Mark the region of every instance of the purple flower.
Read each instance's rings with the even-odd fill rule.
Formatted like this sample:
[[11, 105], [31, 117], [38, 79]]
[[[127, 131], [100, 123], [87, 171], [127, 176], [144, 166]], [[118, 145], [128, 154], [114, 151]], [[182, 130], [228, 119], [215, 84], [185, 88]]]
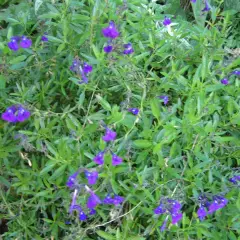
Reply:
[[233, 184], [237, 184], [238, 182], [239, 180], [240, 182], [240, 174], [239, 176], [235, 176], [229, 179], [229, 181], [233, 183]]
[[95, 193], [91, 192], [89, 197], [87, 201], [87, 208], [92, 209], [94, 209], [97, 205], [101, 203], [101, 200], [100, 199]]
[[114, 166], [118, 165], [122, 163], [123, 159], [115, 154], [112, 154], [112, 165]]
[[221, 80], [221, 83], [225, 85], [228, 85], [229, 83], [228, 79], [226, 78], [225, 78]]
[[79, 214], [79, 220], [82, 221], [86, 220], [87, 219], [87, 215], [82, 211], [80, 211]]
[[83, 64], [83, 72], [86, 74], [90, 73], [92, 70], [92, 66], [87, 64], [85, 61]]
[[113, 200], [109, 194], [104, 198], [103, 203], [106, 204], [113, 204]]
[[166, 217], [163, 223], [160, 228], [160, 231], [163, 232], [165, 230], [167, 222], [167, 218]]
[[154, 208], [154, 213], [158, 215], [164, 214], [166, 211], [166, 210], [163, 205], [164, 204], [160, 204], [155, 210]]
[[205, 206], [200, 206], [200, 207], [197, 212], [197, 214], [200, 220], [203, 221], [207, 215], [207, 213], [204, 207]]
[[138, 115], [139, 111], [139, 109], [137, 108], [129, 108], [128, 111], [135, 115]]
[[117, 205], [121, 204], [124, 200], [124, 198], [118, 195], [115, 195], [112, 199], [111, 196], [109, 194], [104, 198], [103, 203], [106, 204], [112, 204], [116, 206]]
[[158, 98], [162, 99], [165, 106], [167, 103], [168, 103], [169, 99], [167, 95], [163, 95], [158, 97]]
[[165, 16], [163, 23], [164, 26], [167, 26], [171, 24], [172, 22], [170, 18], [168, 18]]
[[79, 59], [74, 59], [71, 66], [70, 65], [70, 70], [74, 72], [80, 73], [80, 67], [81, 63]]
[[196, 0], [191, 0], [192, 3], [196, 3]]
[[46, 42], [48, 42], [48, 38], [46, 33], [45, 32], [43, 36], [42, 34], [41, 41]]
[[182, 213], [180, 212], [175, 212], [177, 213], [173, 213], [172, 216], [172, 224], [175, 224], [182, 219]]
[[106, 130], [105, 135], [101, 138], [106, 142], [107, 142], [115, 140], [116, 136], [116, 132], [113, 131], [108, 128], [106, 128]]
[[240, 76], [240, 71], [238, 70], [233, 71], [231, 74], [233, 74], [239, 76]]
[[90, 209], [89, 214], [90, 215], [95, 215], [96, 214], [96, 210], [94, 209]]
[[93, 185], [95, 184], [98, 178], [98, 172], [96, 171], [91, 172], [87, 171], [85, 171], [85, 175], [88, 180], [88, 184]]
[[22, 122], [29, 118], [31, 114], [30, 112], [21, 105], [14, 105], [9, 107], [8, 107], [4, 113], [2, 113], [2, 119], [9, 122]]
[[20, 43], [20, 46], [23, 48], [30, 48], [32, 44], [32, 40], [27, 38], [26, 36], [22, 36]]
[[110, 21], [109, 24], [109, 26], [103, 29], [102, 30], [102, 34], [105, 36], [103, 37], [115, 39], [116, 38], [119, 36], [119, 32], [117, 30], [114, 22], [112, 21]]
[[116, 194], [112, 200], [112, 204], [117, 205], [121, 204], [124, 200], [124, 198], [120, 196], [117, 195]]
[[19, 37], [17, 36], [13, 37], [11, 37], [11, 41], [7, 43], [9, 44], [8, 45], [9, 49], [14, 50], [12, 51], [17, 51], [19, 48], [19, 43], [18, 45]]
[[74, 187], [77, 182], [77, 177], [79, 173], [79, 171], [76, 172], [70, 176], [69, 177], [67, 183], [66, 182], [67, 187], [69, 187], [71, 189]]
[[104, 162], [104, 152], [100, 152], [94, 157], [93, 161], [97, 164], [102, 165]]
[[220, 196], [216, 196], [213, 198], [213, 202], [212, 202], [209, 207], [208, 214], [210, 214], [218, 210], [219, 209], [220, 209], [227, 205], [228, 201], [226, 198]]
[[29, 118], [31, 114], [30, 113], [30, 112], [26, 110], [26, 109], [21, 106], [18, 107], [18, 112], [16, 116], [17, 120], [17, 121], [22, 122]]
[[178, 213], [181, 208], [181, 204], [177, 201], [175, 200], [169, 199], [167, 200], [169, 204], [168, 208], [169, 212], [173, 214]]
[[210, 6], [207, 0], [205, 0], [205, 6], [203, 10], [202, 8], [202, 12], [206, 12], [211, 10]]
[[123, 54], [127, 54], [125, 55], [133, 53], [134, 51], [132, 47], [132, 44], [131, 43], [128, 43], [123, 45], [124, 47], [124, 49]]
[[105, 53], [109, 53], [112, 52], [113, 48], [113, 46], [109, 45], [108, 45], [104, 47], [104, 51]]
[[76, 205], [75, 204], [72, 208], [72, 210], [77, 210], [79, 213], [79, 220], [82, 221], [86, 220], [87, 218], [87, 216], [83, 211], [81, 207], [82, 206]]

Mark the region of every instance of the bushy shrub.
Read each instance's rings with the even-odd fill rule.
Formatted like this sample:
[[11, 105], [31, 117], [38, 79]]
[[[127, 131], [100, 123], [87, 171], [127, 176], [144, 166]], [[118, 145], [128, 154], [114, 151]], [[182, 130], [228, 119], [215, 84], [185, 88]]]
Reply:
[[163, 6], [156, 1], [138, 0], [123, 1], [115, 0], [81, 0], [49, 1], [37, 0], [33, 1], [17, 1], [3, 9], [1, 17], [2, 27], [0, 31], [0, 52], [2, 56], [0, 64], [0, 105], [2, 116], [0, 123], [0, 195], [0, 217], [8, 229], [3, 235], [4, 239], [125, 239], [129, 240], [160, 239], [238, 239], [240, 226], [240, 173], [239, 169], [240, 157], [240, 119], [239, 56], [230, 54], [227, 49], [233, 11], [223, 10], [221, 3], [197, 0], [186, 3], [194, 19], [187, 21], [184, 14], [171, 16], [171, 2]]

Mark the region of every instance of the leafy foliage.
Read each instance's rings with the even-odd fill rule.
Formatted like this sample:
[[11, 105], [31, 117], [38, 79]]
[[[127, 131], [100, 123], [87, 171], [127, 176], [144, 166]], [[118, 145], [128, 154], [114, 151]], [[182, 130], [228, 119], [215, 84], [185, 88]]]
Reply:
[[[0, 120], [0, 195], [0, 218], [7, 220], [8, 231], [2, 235], [7, 239], [74, 239], [125, 239], [132, 240], [157, 239], [238, 239], [240, 226], [240, 195], [238, 189], [227, 180], [239, 172], [240, 156], [240, 98], [239, 77], [229, 74], [239, 66], [240, 60], [224, 47], [237, 48], [239, 23], [231, 24], [238, 15], [233, 11], [221, 9], [222, 5], [216, 1], [209, 13], [202, 13], [203, 5], [201, 1], [192, 5], [194, 20], [187, 22], [183, 8], [172, 21], [171, 31], [161, 25], [165, 15], [175, 14], [177, 9], [169, 1], [164, 5], [144, 0], [118, 1], [88, 0], [38, 1], [19, 1], [6, 7], [2, 12], [0, 19], [4, 26], [0, 31], [0, 81], [1, 113], [12, 104], [22, 104], [32, 112], [31, 118], [23, 123], [11, 124]], [[125, 159], [120, 166], [110, 166], [110, 153], [105, 156], [106, 165], [99, 168], [98, 194], [102, 198], [110, 191], [125, 197], [126, 201], [119, 207], [102, 206], [97, 208], [97, 214], [89, 218], [87, 222], [80, 223], [76, 215], [69, 215], [68, 210], [71, 199], [70, 191], [66, 187], [67, 177], [80, 168], [93, 169], [97, 167], [92, 160], [97, 153], [105, 149], [106, 144], [102, 139], [103, 133], [102, 121], [117, 131], [117, 140], [110, 148]], [[183, 220], [178, 226], [170, 224], [162, 234], [159, 229], [164, 220], [163, 215], [158, 218], [152, 214], [161, 197], [172, 197], [183, 203]], [[125, 43], [132, 42], [134, 54], [127, 56], [114, 52], [108, 55], [102, 50], [106, 41], [100, 32], [110, 20], [115, 21], [121, 34], [121, 41]], [[224, 193], [229, 201], [227, 206], [201, 222], [197, 219], [198, 198], [202, 193], [215, 194]], [[93, 69], [88, 84], [78, 84], [78, 77], [68, 69], [76, 56], [92, 65]], [[24, 34], [33, 40], [33, 47], [13, 52], [6, 46], [11, 37]], [[130, 107], [140, 108], [140, 113], [136, 116], [126, 110]], [[159, 97], [166, 94], [170, 100], [165, 106]], [[87, 196], [83, 194], [78, 197], [78, 203], [85, 203]], [[229, 84], [225, 86], [219, 81], [229, 75]], [[43, 43], [40, 38], [46, 31], [49, 41]], [[85, 177], [80, 176], [81, 182], [87, 184]]]

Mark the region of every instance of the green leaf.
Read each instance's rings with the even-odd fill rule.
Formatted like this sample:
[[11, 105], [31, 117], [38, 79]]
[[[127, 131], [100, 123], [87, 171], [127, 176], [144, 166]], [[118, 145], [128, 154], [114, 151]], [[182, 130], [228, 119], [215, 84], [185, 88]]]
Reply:
[[152, 98], [150, 105], [151, 103], [151, 107], [153, 115], [159, 120], [160, 118], [160, 113], [159, 100], [155, 98], [153, 100]]
[[135, 147], [142, 148], [148, 148], [152, 146], [152, 142], [151, 142], [147, 140], [135, 140], [133, 143]]
[[99, 95], [96, 95], [96, 97], [99, 102], [104, 109], [108, 111], [111, 111], [111, 105], [104, 99]]
[[23, 55], [19, 56], [15, 58], [14, 58], [10, 61], [8, 62], [11, 64], [16, 64], [21, 62], [25, 60], [27, 57], [26, 55]]
[[3, 89], [7, 88], [6, 87], [6, 81], [4, 76], [2, 75], [0, 75], [0, 90]]
[[116, 240], [116, 238], [110, 234], [106, 232], [99, 230], [97, 232], [98, 235], [106, 240]]
[[53, 175], [48, 179], [51, 181], [52, 181], [63, 175], [63, 173], [65, 170], [67, 166], [68, 165], [62, 165], [62, 166], [55, 171], [54, 171]]

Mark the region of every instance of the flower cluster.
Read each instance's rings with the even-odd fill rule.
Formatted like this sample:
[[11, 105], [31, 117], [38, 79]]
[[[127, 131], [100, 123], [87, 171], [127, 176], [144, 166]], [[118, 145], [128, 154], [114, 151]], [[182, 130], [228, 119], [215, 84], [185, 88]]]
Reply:
[[199, 208], [197, 212], [197, 214], [200, 220], [203, 221], [208, 214], [211, 214], [220, 209], [226, 206], [228, 202], [228, 200], [222, 196], [218, 195], [213, 196], [209, 202], [209, 200], [206, 196], [202, 195], [204, 196], [200, 196], [199, 199], [200, 203]]
[[30, 112], [21, 105], [13, 105], [9, 107], [8, 107], [4, 113], [2, 113], [2, 119], [6, 121], [15, 123], [18, 122], [22, 122], [29, 118], [31, 114]]
[[28, 38], [25, 36], [19, 37], [21, 36], [15, 36], [11, 37], [10, 42], [8, 42], [8, 47], [13, 51], [18, 51], [20, 47], [21, 48], [30, 48], [32, 44], [32, 40]]
[[[110, 142], [115, 140], [117, 135], [116, 132], [113, 131], [107, 127], [106, 126], [106, 130], [105, 134], [102, 138], [102, 140], [106, 142]], [[104, 164], [104, 154], [108, 151], [106, 150], [100, 152], [94, 157], [93, 161], [97, 164], [101, 165]], [[110, 151], [112, 154], [112, 165], [115, 166], [121, 164], [123, 161], [123, 159]]]
[[160, 228], [161, 231], [164, 231], [165, 228], [167, 223], [168, 218], [171, 214], [172, 221], [172, 224], [176, 224], [178, 222], [182, 219], [181, 206], [180, 202], [179, 202], [176, 200], [168, 198], [164, 198], [160, 200], [160, 203], [158, 207], [154, 209], [154, 213], [157, 215], [167, 214], [167, 216], [164, 221], [162, 226]]
[[[107, 27], [102, 29], [102, 33], [104, 37], [109, 39], [106, 46], [103, 48], [105, 53], [109, 53], [113, 51], [117, 46], [115, 39], [119, 37], [120, 33], [118, 31], [114, 22], [115, 21], [110, 21], [108, 26]], [[122, 53], [126, 55], [132, 54], [134, 51], [134, 50], [131, 43], [126, 43], [128, 44], [123, 44], [123, 49]]]
[[[69, 208], [69, 212], [71, 215], [73, 211], [76, 210], [79, 212], [79, 218], [82, 222], [83, 221], [87, 219], [87, 216], [83, 210], [81, 206], [76, 203], [78, 194], [81, 187], [81, 186], [78, 182], [77, 178], [80, 172], [79, 170], [70, 176], [69, 176], [68, 180], [66, 184], [71, 190], [74, 190], [71, 204]], [[94, 214], [96, 206], [101, 203], [101, 201], [99, 197], [98, 197], [86, 184], [84, 189], [90, 194], [90, 195], [87, 201], [86, 206], [89, 210], [89, 214], [92, 215]], [[85, 176], [88, 180], [88, 184], [93, 185], [97, 182], [98, 177], [98, 173], [99, 172], [95, 171], [92, 172], [85, 170]]]
[[77, 82], [80, 84], [84, 83], [88, 83], [88, 75], [91, 71], [92, 73], [92, 66], [87, 64], [86, 62], [81, 62], [78, 58], [74, 59], [71, 66], [70, 65], [70, 70], [76, 73], [76, 74], [81, 76], [82, 80], [82, 81]]
[[[71, 190], [75, 190], [73, 191], [72, 200], [69, 208], [69, 212], [71, 215], [74, 210], [78, 211], [79, 215], [79, 221], [83, 221], [87, 219], [86, 211], [84, 211], [82, 207], [78, 204], [77, 203], [77, 199], [79, 192], [79, 191], [84, 185], [84, 189], [89, 195], [89, 196], [86, 202], [86, 209], [88, 209], [88, 214], [93, 216], [96, 212], [96, 208], [99, 204], [114, 205], [116, 206], [120, 204], [124, 201], [124, 198], [120, 196], [116, 195], [112, 198], [109, 193], [102, 201], [99, 197], [95, 192], [86, 185], [82, 184], [83, 185], [79, 184], [77, 178], [80, 172], [80, 170], [77, 171], [70, 176], [69, 177], [66, 184]], [[98, 177], [98, 172], [96, 171], [92, 171], [92, 172], [85, 170], [84, 172], [87, 179], [89, 185], [93, 185], [96, 184]]]

